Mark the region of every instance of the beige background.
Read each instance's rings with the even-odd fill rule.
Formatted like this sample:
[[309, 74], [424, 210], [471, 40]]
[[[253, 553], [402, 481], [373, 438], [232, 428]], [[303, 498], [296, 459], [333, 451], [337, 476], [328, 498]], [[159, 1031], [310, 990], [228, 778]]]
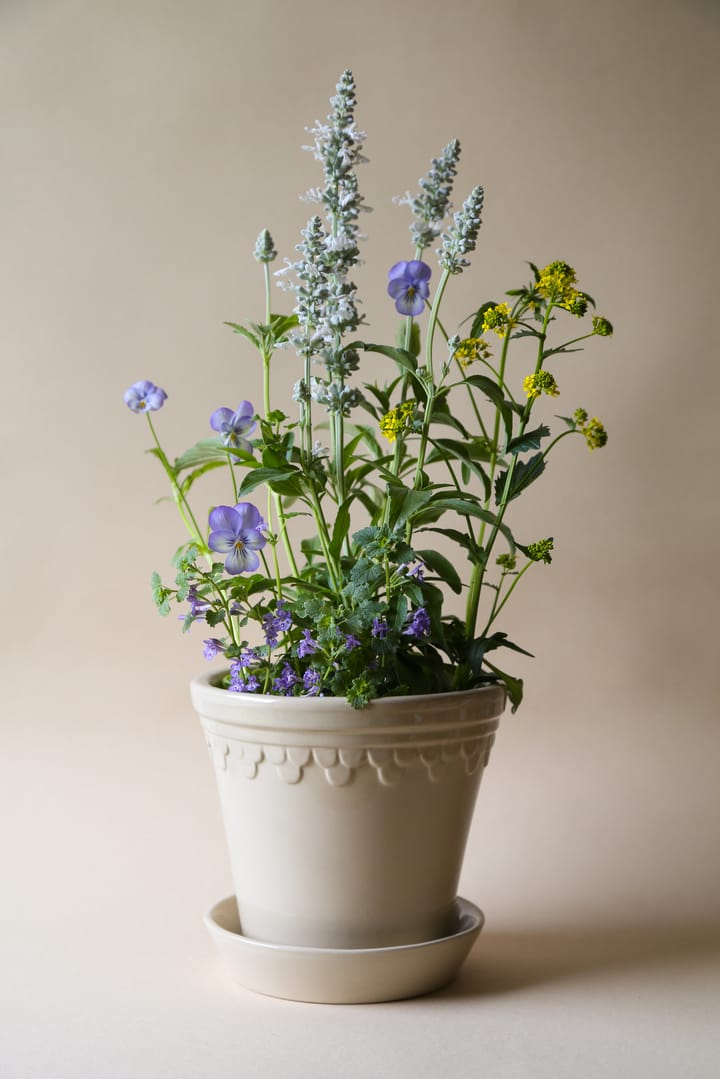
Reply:
[[[718, 763], [717, 591], [718, 509], [717, 205], [720, 8], [709, 0], [605, 2], [345, 2], [5, 0], [0, 6], [1, 273], [3, 530], [2, 888], [0, 1074], [10, 1077], [368, 1076], [710, 1077], [717, 1075]], [[181, 535], [153, 461], [144, 457], [145, 425], [122, 405], [122, 392], [134, 380], [150, 376], [171, 395], [158, 423], [171, 453], [202, 436], [212, 408], [260, 393], [255, 359], [221, 322], [262, 313], [261, 277], [249, 254], [259, 228], [269, 225], [282, 253], [290, 253], [308, 211], [295, 196], [318, 179], [302, 127], [326, 113], [328, 95], [345, 65], [356, 73], [369, 157], [361, 182], [373, 214], [360, 282], [375, 339], [393, 333], [394, 317], [383, 290], [386, 266], [408, 255], [407, 210], [389, 202], [424, 174], [429, 158], [456, 134], [465, 145], [457, 201], [479, 180], [486, 188], [485, 221], [474, 266], [448, 298], [447, 321], [525, 278], [524, 260], [568, 259], [615, 326], [617, 335], [557, 364], [563, 406], [583, 405], [606, 421], [610, 445], [592, 456], [571, 443], [520, 510], [519, 528], [556, 536], [557, 558], [527, 581], [506, 627], [538, 656], [521, 667], [529, 682], [523, 710], [507, 719], [483, 788], [461, 889], [487, 912], [488, 926], [456, 987], [426, 1000], [364, 1010], [310, 1008], [251, 997], [228, 984], [200, 924], [200, 914], [230, 888], [211, 774], [185, 687], [202, 664], [199, 632], [185, 637], [154, 614], [146, 588], [150, 568], [164, 568]]]

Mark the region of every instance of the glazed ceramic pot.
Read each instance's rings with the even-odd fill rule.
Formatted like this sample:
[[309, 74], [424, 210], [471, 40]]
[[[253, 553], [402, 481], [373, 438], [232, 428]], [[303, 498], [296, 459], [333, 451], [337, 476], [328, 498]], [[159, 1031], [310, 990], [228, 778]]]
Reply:
[[200, 717], [215, 770], [227, 837], [242, 935], [269, 944], [331, 949], [383, 948], [441, 939], [455, 930], [457, 886], [477, 792], [506, 700], [502, 686], [490, 686], [466, 692], [380, 699], [359, 712], [341, 698], [296, 698], [232, 693], [216, 686], [217, 676], [204, 675], [191, 682], [192, 702]]

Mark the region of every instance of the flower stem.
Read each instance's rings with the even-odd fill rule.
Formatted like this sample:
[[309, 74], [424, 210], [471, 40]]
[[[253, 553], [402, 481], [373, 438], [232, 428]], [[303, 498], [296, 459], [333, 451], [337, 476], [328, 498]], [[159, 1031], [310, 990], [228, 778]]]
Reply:
[[170, 482], [176, 504], [187, 529], [191, 536], [198, 544], [203, 552], [207, 552], [208, 548], [185, 495], [178, 481], [174, 470], [160, 444], [150, 414], [146, 413], [150, 430], [161, 462]]

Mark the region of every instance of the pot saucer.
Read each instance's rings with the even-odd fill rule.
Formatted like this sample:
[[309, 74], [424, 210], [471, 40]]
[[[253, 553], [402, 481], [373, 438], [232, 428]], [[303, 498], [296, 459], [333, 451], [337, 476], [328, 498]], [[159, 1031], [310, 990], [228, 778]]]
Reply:
[[363, 949], [330, 949], [270, 944], [242, 936], [234, 895], [216, 903], [205, 916], [204, 921], [221, 956], [239, 984], [245, 988], [265, 995], [303, 1002], [344, 1004], [368, 1003], [395, 1000], [421, 995], [440, 988], [454, 978], [483, 926], [485, 916], [474, 904], [460, 897], [456, 900], [457, 928], [450, 936], [408, 945]]

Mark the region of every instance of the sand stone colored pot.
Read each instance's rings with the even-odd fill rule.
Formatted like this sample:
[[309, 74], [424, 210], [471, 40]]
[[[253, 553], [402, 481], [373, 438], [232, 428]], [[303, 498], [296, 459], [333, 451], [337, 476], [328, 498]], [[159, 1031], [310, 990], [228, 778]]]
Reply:
[[381, 699], [359, 712], [339, 698], [295, 698], [231, 693], [212, 684], [216, 676], [206, 674], [192, 680], [192, 702], [200, 717], [214, 765], [225, 824], [242, 934], [266, 943], [323, 948], [378, 948], [434, 940], [452, 932], [459, 875], [477, 792], [505, 703], [505, 689], [496, 685], [465, 692]]

